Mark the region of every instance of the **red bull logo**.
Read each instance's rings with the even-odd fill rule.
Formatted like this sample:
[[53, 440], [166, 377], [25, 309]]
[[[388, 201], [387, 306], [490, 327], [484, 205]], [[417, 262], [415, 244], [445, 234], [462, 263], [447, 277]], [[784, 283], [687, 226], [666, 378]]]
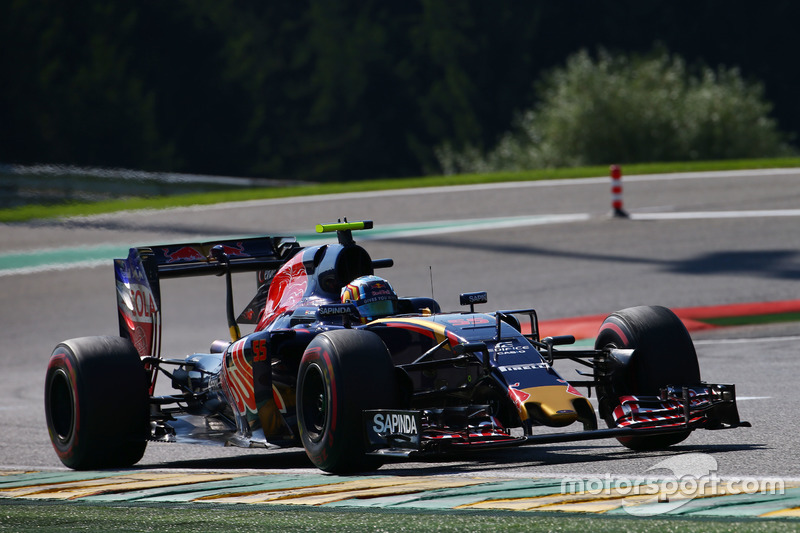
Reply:
[[520, 386], [520, 382], [509, 385], [508, 390], [509, 390], [509, 394], [513, 402], [519, 407], [523, 407], [525, 403], [531, 396], [530, 394], [524, 391], [519, 390], [515, 388]]
[[304, 255], [298, 254], [281, 268], [273, 279], [269, 289], [268, 298], [259, 323], [256, 329], [260, 331], [267, 327], [274, 319], [286, 311], [298, 305], [302, 300], [308, 285], [308, 278], [302, 259]]
[[561, 379], [558, 379], [557, 381], [566, 385], [567, 386], [567, 390], [565, 391], [568, 393], [576, 396], [583, 397], [583, 395], [575, 388], [565, 380]]
[[162, 248], [165, 257], [168, 263], [195, 261], [206, 261], [206, 257], [196, 249], [190, 246], [184, 246], [172, 252], [171, 253], [169, 248]]
[[232, 345], [230, 349], [230, 357], [222, 369], [222, 378], [225, 384], [229, 388], [234, 400], [235, 406], [239, 413], [245, 415], [248, 411], [254, 414], [257, 410], [255, 399], [252, 366], [245, 356], [244, 349], [247, 340], [243, 339]]
[[223, 244], [221, 246], [225, 254], [229, 257], [251, 257], [251, 255], [245, 252], [243, 242], [239, 242], [234, 246], [230, 246]]

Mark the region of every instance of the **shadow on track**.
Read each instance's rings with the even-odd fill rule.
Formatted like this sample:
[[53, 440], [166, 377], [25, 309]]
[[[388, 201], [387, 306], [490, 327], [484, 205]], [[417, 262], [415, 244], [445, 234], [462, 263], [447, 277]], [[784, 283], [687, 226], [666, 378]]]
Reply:
[[[617, 445], [601, 446], [561, 446], [509, 448], [502, 450], [440, 454], [420, 459], [390, 461], [375, 472], [363, 472], [356, 475], [366, 474], [407, 476], [481, 473], [496, 473], [499, 477], [508, 472], [528, 472], [532, 476], [537, 475], [537, 470], [548, 471], [548, 467], [571, 465], [576, 467], [574, 471], [581, 471], [581, 465], [593, 465], [608, 463], [609, 473], [620, 468], [611, 468], [621, 462], [650, 459], [654, 464], [668, 456], [677, 456], [689, 453], [703, 453], [716, 456], [722, 454], [765, 449], [765, 445], [749, 445], [679, 445], [663, 451], [635, 452]], [[202, 470], [283, 470], [306, 469], [311, 473], [322, 473], [313, 466], [302, 449], [288, 449], [259, 453], [247, 453], [240, 456], [213, 458], [182, 459], [175, 461], [139, 463], [136, 468], [181, 469]]]
[[211, 458], [186, 458], [173, 461], [156, 462], [152, 461], [143, 461], [137, 464], [135, 468], [184, 469], [211, 470], [223, 469], [228, 470], [237, 470], [266, 469], [273, 470], [307, 468], [311, 470], [315, 470], [303, 449], [295, 449], [279, 450], [261, 453], [245, 453], [241, 455]]
[[[730, 274], [763, 278], [796, 280], [800, 278], [800, 251], [788, 249], [760, 250], [724, 250], [711, 253], [705, 253], [682, 259], [668, 260], [619, 254], [594, 253], [572, 250], [561, 250], [550, 247], [541, 247], [522, 244], [510, 244], [493, 241], [484, 241], [470, 240], [470, 246], [477, 249], [512, 255], [538, 255], [550, 258], [559, 258], [580, 261], [587, 261], [607, 263], [644, 264], [659, 267], [665, 271], [680, 274], [715, 276]], [[433, 246], [437, 248], [449, 247], [463, 250], [465, 245], [462, 240], [445, 238], [404, 237], [393, 240], [407, 244], [418, 246]]]

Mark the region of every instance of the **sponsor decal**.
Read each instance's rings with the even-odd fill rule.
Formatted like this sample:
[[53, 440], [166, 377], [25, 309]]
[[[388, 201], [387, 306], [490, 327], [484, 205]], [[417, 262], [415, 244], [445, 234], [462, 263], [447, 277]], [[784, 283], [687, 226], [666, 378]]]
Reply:
[[171, 253], [169, 248], [162, 248], [163, 253], [168, 263], [195, 261], [206, 261], [207, 259], [203, 254], [193, 247], [189, 246], [184, 246], [172, 252]]
[[414, 436], [419, 434], [415, 418], [412, 414], [395, 412], [387, 412], [385, 413], [377, 413], [373, 415], [372, 424], [373, 422], [372, 430], [379, 434], [404, 434]]
[[530, 363], [511, 365], [499, 366], [498, 369], [502, 372], [510, 372], [531, 370], [548, 369], [549, 365], [544, 362], [539, 363]]
[[472, 326], [481, 325], [493, 324], [494, 322], [483, 316], [472, 315], [465, 318], [447, 319], [446, 322], [450, 325], [458, 327]]
[[513, 384], [508, 387], [510, 397], [515, 404], [520, 408], [524, 407], [525, 402], [532, 396], [528, 393], [515, 388], [520, 386], [519, 382]]
[[465, 293], [460, 296], [460, 301], [462, 305], [471, 304], [488, 303], [488, 296], [486, 292]]
[[262, 317], [256, 330], [263, 330], [276, 318], [288, 310], [297, 306], [302, 300], [308, 285], [307, 272], [303, 263], [303, 254], [298, 254], [283, 266], [274, 277], [270, 285], [267, 301]]
[[359, 300], [359, 305], [367, 304], [379, 301], [390, 300], [396, 299], [396, 295], [388, 290], [384, 290], [380, 291], [373, 291], [370, 296], [371, 297]]
[[[351, 304], [334, 304], [330, 305], [322, 305], [317, 309], [316, 314], [320, 316], [333, 316], [348, 315], [353, 313], [354, 309]], [[309, 315], [313, 314], [313, 310], [307, 310], [305, 314]]]
[[380, 410], [367, 410], [363, 412], [363, 420], [368, 449], [372, 450], [389, 447], [393, 448], [420, 449], [422, 437], [422, 433], [424, 429], [420, 411], [406, 410]]
[[533, 349], [530, 345], [522, 344], [518, 344], [513, 341], [505, 341], [503, 342], [498, 342], [495, 346], [495, 353], [498, 355], [519, 355], [524, 354], [529, 351]]
[[141, 357], [153, 355], [159, 345], [158, 338], [160, 331], [160, 313], [140, 260], [137, 249], [132, 248], [127, 259], [118, 259], [114, 261], [117, 293], [117, 303], [119, 312], [130, 339]]
[[241, 339], [232, 345], [229, 349], [229, 358], [226, 358], [226, 363], [223, 367], [223, 377], [229, 388], [233, 397], [235, 405], [239, 413], [243, 415], [248, 412], [255, 413], [257, 412], [254, 389], [252, 365], [245, 359], [244, 348], [246, 343], [246, 339]]
[[245, 252], [243, 242], [239, 242], [234, 246], [229, 246], [221, 243], [222, 251], [229, 257], [251, 257], [251, 255]]
[[155, 302], [152, 294], [149, 288], [141, 286], [131, 286], [132, 304], [133, 317], [139, 321], [144, 318], [149, 322], [152, 316], [157, 312]]
[[141, 326], [136, 326], [132, 334], [132, 342], [137, 351], [141, 357], [146, 356], [149, 351], [149, 346], [148, 339], [147, 335], [144, 330]]
[[558, 379], [557, 381], [566, 385], [567, 387], [566, 392], [573, 395], [581, 397], [583, 397], [583, 395], [569, 383], [566, 380], [562, 379]]

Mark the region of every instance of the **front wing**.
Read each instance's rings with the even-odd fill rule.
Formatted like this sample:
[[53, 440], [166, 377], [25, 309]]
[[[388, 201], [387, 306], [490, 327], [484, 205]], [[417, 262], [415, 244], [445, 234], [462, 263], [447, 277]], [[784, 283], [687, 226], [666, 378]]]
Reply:
[[740, 427], [750, 427], [750, 423], [740, 420], [735, 399], [735, 387], [731, 385], [704, 385], [688, 387], [666, 387], [659, 396], [628, 396], [620, 398], [621, 405], [615, 410], [616, 427], [607, 429], [514, 436], [486, 411], [482, 405], [466, 408], [419, 410], [369, 410], [363, 412], [364, 430], [368, 453], [374, 455], [411, 457], [454, 450], [470, 450], [626, 437], [639, 437], [677, 433], [699, 429], [722, 429]]

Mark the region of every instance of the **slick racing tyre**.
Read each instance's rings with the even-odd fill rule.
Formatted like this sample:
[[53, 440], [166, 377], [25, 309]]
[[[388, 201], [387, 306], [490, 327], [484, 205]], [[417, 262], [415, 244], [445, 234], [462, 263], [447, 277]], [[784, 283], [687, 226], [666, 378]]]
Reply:
[[[618, 311], [608, 316], [601, 326], [595, 344], [596, 349], [610, 348], [635, 349], [636, 352], [627, 369], [620, 369], [597, 388], [600, 414], [611, 428], [615, 426], [613, 411], [619, 404], [619, 396], [638, 395], [656, 396], [660, 394], [660, 389], [668, 385], [692, 385], [700, 383], [700, 372], [695, 349], [690, 336], [681, 320], [668, 308], [657, 306], [639, 306]], [[640, 437], [619, 437], [619, 441], [627, 447], [636, 450], [651, 450], [664, 448], [682, 441], [688, 437], [690, 431], [677, 433]]]
[[393, 408], [397, 405], [398, 388], [393, 365], [388, 349], [376, 334], [363, 330], [344, 329], [326, 332], [317, 336], [306, 349], [299, 368], [297, 388], [297, 415], [301, 440], [308, 456], [317, 467], [327, 472], [340, 473], [373, 470], [381, 465], [380, 458], [365, 455], [366, 450], [362, 414], [364, 409]]
[[148, 378], [138, 353], [128, 340], [120, 337], [85, 337], [62, 342], [55, 349], [49, 361], [45, 384], [45, 413], [51, 441], [62, 463], [68, 467], [79, 470], [90, 469], [128, 467], [139, 461], [144, 453], [149, 431]]

